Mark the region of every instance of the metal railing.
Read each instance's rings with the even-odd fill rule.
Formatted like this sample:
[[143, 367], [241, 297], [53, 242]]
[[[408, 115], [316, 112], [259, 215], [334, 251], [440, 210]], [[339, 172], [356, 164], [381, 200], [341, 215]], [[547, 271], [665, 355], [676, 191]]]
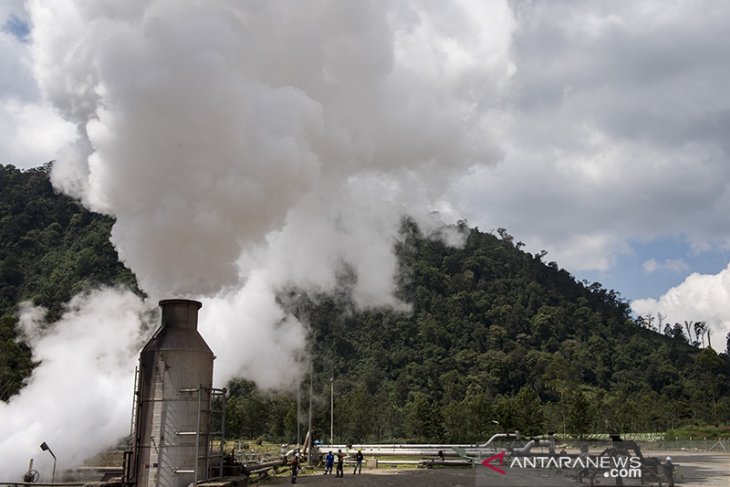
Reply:
[[662, 451], [673, 450], [702, 451], [707, 451], [730, 452], [730, 440], [715, 438], [693, 438], [689, 439], [674, 439], [650, 441], [640, 441], [641, 449], [650, 450], [658, 450]]

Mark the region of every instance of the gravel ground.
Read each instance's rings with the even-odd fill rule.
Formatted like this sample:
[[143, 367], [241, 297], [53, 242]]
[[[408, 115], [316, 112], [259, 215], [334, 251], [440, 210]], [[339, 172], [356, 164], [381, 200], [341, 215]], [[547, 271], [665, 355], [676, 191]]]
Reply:
[[653, 452], [648, 453], [663, 458], [671, 455], [673, 463], [678, 464], [682, 479], [681, 485], [695, 485], [705, 487], [730, 487], [730, 453], [696, 452], [689, 452], [664, 452], [660, 455]]
[[[478, 465], [474, 468], [394, 469], [381, 468], [377, 469], [363, 469], [363, 474], [355, 476], [350, 472], [343, 478], [325, 476], [320, 472], [309, 475], [301, 475], [297, 481], [297, 485], [304, 485], [328, 487], [342, 486], [353, 487], [474, 487], [490, 486], [521, 487], [559, 487], [579, 485], [575, 471], [562, 471], [554, 469], [533, 469], [505, 468], [507, 474], [503, 475]], [[676, 484], [683, 486], [718, 487], [730, 487], [730, 453], [686, 452], [648, 452], [648, 455], [656, 456], [662, 459], [669, 455], [677, 466], [679, 474], [675, 476]], [[262, 487], [278, 485], [291, 485], [290, 478], [277, 478], [261, 482]], [[614, 479], [598, 477], [596, 486], [612, 486], [617, 484]], [[641, 485], [640, 479], [624, 479], [623, 486]], [[643, 485], [658, 485], [655, 483], [646, 483]], [[583, 485], [589, 486], [587, 479]]]

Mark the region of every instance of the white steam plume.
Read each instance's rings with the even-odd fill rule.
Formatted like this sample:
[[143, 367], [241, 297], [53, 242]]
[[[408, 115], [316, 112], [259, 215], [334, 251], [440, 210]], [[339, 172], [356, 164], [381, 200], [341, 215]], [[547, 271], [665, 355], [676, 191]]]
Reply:
[[[324, 1], [300, 2], [179, 1], [91, 2], [61, 0], [30, 3], [37, 79], [49, 98], [84, 135], [69, 156], [58, 161], [53, 177], [55, 186], [82, 198], [93, 208], [116, 216], [112, 239], [125, 263], [136, 273], [144, 290], [156, 294], [214, 295], [224, 286], [236, 286], [240, 278], [236, 261], [256, 244], [264, 245], [267, 234], [281, 229], [289, 214], [313, 194], [331, 208], [342, 208], [343, 218], [349, 218], [345, 205], [354, 178], [374, 175], [414, 184], [431, 201], [440, 195], [449, 178], [478, 163], [491, 163], [499, 156], [490, 114], [514, 68], [508, 56], [513, 19], [505, 3]], [[368, 194], [366, 198], [377, 202], [379, 195]]]
[[39, 362], [25, 388], [6, 403], [0, 402], [0, 471], [3, 481], [20, 480], [27, 469], [29, 459], [34, 458], [34, 468], [42, 473], [43, 481], [51, 482], [52, 457], [38, 447], [46, 441], [58, 458], [58, 475], [64, 468], [73, 467], [102, 449], [112, 446], [129, 432], [132, 408], [133, 374], [141, 342], [142, 319], [147, 306], [132, 292], [109, 288], [74, 297], [60, 321], [45, 329], [43, 322], [43, 310], [26, 304], [22, 308], [20, 324], [25, 338], [33, 350], [33, 360]]
[[[263, 387], [281, 387], [294, 379], [293, 356], [304, 346], [305, 328], [275, 305], [276, 290], [292, 284], [325, 291], [335, 287], [335, 273], [346, 261], [359, 276], [352, 293], [359, 305], [399, 304], [392, 295], [395, 258], [392, 253], [400, 217], [407, 212], [429, 224], [428, 211], [443, 207], [439, 199], [450, 180], [476, 164], [491, 164], [502, 156], [495, 142], [506, 120], [497, 106], [514, 70], [509, 53], [514, 21], [507, 2], [246, 1], [154, 0], [112, 1], [29, 0], [36, 78], [47, 99], [76, 127], [80, 138], [60, 155], [51, 176], [56, 188], [81, 199], [90, 208], [116, 216], [111, 238], [124, 262], [137, 274], [141, 286], [153, 299], [179, 296], [204, 298], [200, 330], [217, 355], [215, 380], [221, 383], [238, 374], [253, 378]], [[123, 397], [131, 388], [123, 385], [117, 391]]]

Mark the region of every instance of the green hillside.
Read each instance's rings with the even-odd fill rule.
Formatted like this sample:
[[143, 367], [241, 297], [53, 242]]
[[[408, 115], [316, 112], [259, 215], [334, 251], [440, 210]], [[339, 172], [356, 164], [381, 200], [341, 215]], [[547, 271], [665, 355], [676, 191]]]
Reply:
[[49, 322], [59, 318], [63, 306], [72, 296], [94, 285], [120, 283], [136, 288], [134, 275], [118, 262], [118, 255], [108, 239], [114, 219], [87, 211], [72, 199], [54, 192], [49, 180], [50, 166], [22, 171], [10, 165], [0, 166], [0, 400], [6, 400], [20, 389], [23, 380], [32, 369], [29, 349], [22, 343], [16, 343], [17, 304], [27, 300], [50, 310], [46, 318]]
[[[346, 266], [340, 271], [338, 292], [324, 295], [297, 289], [281, 290], [280, 303], [312, 328], [310, 347], [313, 353], [314, 425], [316, 438], [329, 439], [331, 386], [335, 394], [335, 440], [352, 442], [405, 440], [479, 442], [498, 430], [518, 429], [529, 435], [553, 431], [578, 435], [587, 433], [664, 431], [691, 425], [730, 424], [730, 357], [698, 346], [680, 323], [654, 330], [646, 320], [633, 320], [627, 303], [616, 293], [597, 284], [580, 283], [554, 262], [544, 262], [546, 253], [530, 254], [502, 228], [492, 235], [461, 223], [455, 230], [461, 232], [466, 243], [462, 248], [448, 247], [439, 238], [423, 236], [414, 222], [404, 219], [396, 249], [399, 262], [397, 296], [412, 309], [407, 313], [385, 308], [362, 310], [353, 305], [351, 290], [358, 277]], [[98, 283], [135, 285], [134, 276], [120, 264], [108, 238], [113, 219], [88, 212], [71, 199], [53, 192], [48, 179], [48, 168], [23, 171], [7, 166], [0, 169], [0, 326], [0, 398], [5, 400], [18, 391], [32, 366], [27, 347], [14, 341], [17, 303], [29, 299], [50, 309], [48, 319], [55, 319], [70, 296]], [[292, 441], [296, 435], [296, 395], [289, 393], [264, 393], [245, 380], [230, 382], [226, 429], [231, 437], [263, 437], [276, 441]], [[305, 407], [308, 382], [303, 386]]]
[[[730, 422], [730, 357], [690, 345], [681, 325], [670, 326], [666, 334], [647, 329], [645, 320], [632, 320], [627, 303], [616, 293], [597, 284], [580, 283], [554, 262], [544, 263], [545, 252], [531, 256], [502, 229], [494, 235], [460, 225], [466, 242], [463, 248], [448, 247], [440, 240], [423, 236], [413, 222], [405, 220], [396, 250], [399, 257], [399, 297], [412, 306], [412, 313], [399, 313], [389, 309], [355, 310], [347, 289], [356, 277], [344, 271], [338, 295], [309, 295], [298, 289], [282, 296], [282, 302], [312, 327], [314, 359], [315, 423], [318, 438], [328, 438], [330, 379], [334, 377], [336, 441], [482, 441], [497, 430], [519, 430], [531, 436], [551, 431], [579, 435], [594, 432], [634, 432], [663, 431], [687, 424], [717, 424]], [[229, 418], [234, 431], [244, 436], [272, 436], [295, 427], [291, 417], [266, 411], [281, 411], [281, 397], [270, 398], [250, 392], [251, 384], [237, 383], [233, 389]]]

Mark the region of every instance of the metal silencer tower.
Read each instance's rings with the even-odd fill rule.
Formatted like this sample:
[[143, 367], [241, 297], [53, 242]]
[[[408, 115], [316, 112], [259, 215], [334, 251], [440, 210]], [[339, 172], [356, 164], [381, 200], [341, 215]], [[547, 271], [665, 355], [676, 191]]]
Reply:
[[197, 330], [198, 311], [202, 305], [196, 301], [175, 299], [161, 301], [162, 315], [161, 326], [141, 351], [137, 379], [132, 454], [127, 465], [127, 482], [138, 487], [186, 487], [208, 476], [210, 410], [214, 355]]

